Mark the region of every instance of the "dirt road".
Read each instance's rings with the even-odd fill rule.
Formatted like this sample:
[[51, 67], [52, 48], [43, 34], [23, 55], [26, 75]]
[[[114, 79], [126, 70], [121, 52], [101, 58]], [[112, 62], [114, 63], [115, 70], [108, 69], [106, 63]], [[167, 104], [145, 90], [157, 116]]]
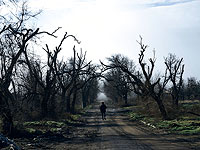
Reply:
[[108, 108], [107, 115], [107, 119], [102, 121], [99, 112], [97, 104], [94, 108], [89, 111], [85, 117], [88, 123], [84, 126], [77, 128], [77, 132], [72, 139], [65, 142], [53, 146], [52, 148], [59, 150], [68, 149], [73, 150], [71, 149], [100, 150], [98, 149], [107, 150], [131, 150], [129, 149], [138, 150], [179, 150], [198, 149], [198, 147], [192, 147], [189, 142], [180, 138], [176, 136], [166, 134], [157, 132], [157, 134], [150, 129], [141, 124], [137, 122], [130, 121], [126, 115], [119, 109], [112, 108]]

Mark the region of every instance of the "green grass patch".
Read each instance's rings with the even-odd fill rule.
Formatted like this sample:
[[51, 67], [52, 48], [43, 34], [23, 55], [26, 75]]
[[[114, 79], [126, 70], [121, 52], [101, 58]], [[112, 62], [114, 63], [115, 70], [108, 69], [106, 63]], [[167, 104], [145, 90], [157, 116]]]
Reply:
[[132, 106], [126, 106], [122, 108], [125, 110], [136, 110], [141, 109], [141, 106], [131, 105]]
[[200, 125], [200, 121], [198, 120], [192, 120], [189, 118], [185, 119], [187, 120], [178, 120], [162, 121], [162, 120], [156, 123], [155, 126], [158, 128], [163, 129], [170, 132], [170, 133], [185, 134], [200, 134], [199, 125]]
[[31, 122], [26, 122], [22, 124], [25, 126], [38, 126], [53, 127], [58, 127], [59, 128], [65, 126], [66, 124], [62, 122], [52, 121], [35, 121]]
[[17, 133], [19, 137], [34, 137], [38, 135], [46, 135], [48, 134], [55, 135], [63, 133], [61, 132], [65, 133], [69, 131], [71, 127], [76, 126], [83, 123], [81, 120], [81, 115], [79, 114], [71, 114], [68, 113], [64, 114], [63, 118], [59, 119], [58, 121], [52, 120], [31, 121], [27, 122], [19, 122], [15, 121], [14, 123], [16, 130]]
[[148, 125], [154, 128], [160, 129], [170, 133], [181, 134], [188, 135], [199, 134], [200, 136], [200, 116], [199, 118], [200, 110], [200, 102], [196, 100], [197, 101], [181, 101], [179, 107], [179, 109], [175, 110], [171, 108], [170, 110], [168, 107], [168, 114], [171, 119], [172, 120], [162, 120], [159, 112], [151, 111], [149, 111], [153, 109], [154, 105], [152, 105], [148, 106], [152, 109], [146, 109], [143, 104], [136, 107], [131, 108], [131, 106], [122, 108], [125, 109], [129, 109], [130, 111], [128, 114], [132, 121], [133, 120], [138, 120], [143, 122], [143, 123]]
[[143, 120], [143, 119], [145, 116], [137, 113], [131, 112], [129, 112], [129, 117], [130, 115], [131, 120]]
[[31, 134], [35, 134], [36, 133], [36, 129], [31, 128], [27, 128], [24, 130]]
[[186, 130], [188, 129], [182, 130], [178, 133], [180, 134], [187, 135], [191, 135], [200, 134], [200, 127], [197, 127], [197, 128]]
[[81, 117], [81, 115], [79, 114], [74, 114], [76, 115], [71, 115], [71, 120], [76, 121], [80, 119]]
[[69, 125], [65, 122], [57, 121], [34, 121], [30, 122], [25, 122], [22, 124], [18, 123], [17, 122], [16, 127], [18, 131], [18, 132], [25, 136], [31, 136], [40, 135], [44, 134], [49, 133], [55, 134], [65, 130], [67, 130], [68, 126]]
[[132, 120], [136, 120], [143, 121], [156, 127], [156, 128], [164, 130], [170, 133], [173, 133], [187, 135], [200, 134], [200, 119], [199, 117], [189, 116], [183, 116], [178, 119], [170, 120], [162, 120], [157, 118], [146, 116], [135, 112], [131, 112], [130, 111], [129, 116], [131, 119]]

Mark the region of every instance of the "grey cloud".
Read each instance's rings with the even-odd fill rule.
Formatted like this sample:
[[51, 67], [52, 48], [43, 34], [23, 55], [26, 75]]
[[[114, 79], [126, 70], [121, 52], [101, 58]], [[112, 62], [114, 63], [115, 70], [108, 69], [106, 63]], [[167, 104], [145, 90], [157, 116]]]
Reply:
[[197, 0], [180, 0], [176, 1], [170, 0], [166, 0], [163, 2], [159, 2], [147, 4], [148, 7], [159, 7], [170, 6], [179, 4], [191, 2], [195, 1]]

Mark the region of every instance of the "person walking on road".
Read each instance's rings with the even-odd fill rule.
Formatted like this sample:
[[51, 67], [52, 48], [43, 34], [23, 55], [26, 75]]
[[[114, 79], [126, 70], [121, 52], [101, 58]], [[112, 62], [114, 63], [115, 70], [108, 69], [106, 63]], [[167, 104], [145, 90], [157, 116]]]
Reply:
[[105, 112], [106, 114], [106, 109], [107, 107], [104, 103], [103, 101], [100, 107], [100, 109], [102, 116], [102, 120], [106, 120], [106, 115]]

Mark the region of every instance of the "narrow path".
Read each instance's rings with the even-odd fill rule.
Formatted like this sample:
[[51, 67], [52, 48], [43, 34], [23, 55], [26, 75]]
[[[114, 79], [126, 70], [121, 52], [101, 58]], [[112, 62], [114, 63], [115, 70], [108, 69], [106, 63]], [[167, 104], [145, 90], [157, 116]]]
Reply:
[[60, 144], [55, 146], [54, 149], [65, 149], [76, 150], [74, 149], [96, 150], [100, 149], [105, 150], [131, 150], [129, 149], [138, 150], [186, 150], [190, 149], [188, 143], [173, 136], [164, 134], [155, 134], [137, 122], [131, 122], [125, 114], [119, 110], [121, 109], [108, 108], [107, 115], [107, 119], [102, 121], [97, 104], [94, 108], [89, 111], [85, 117], [87, 121], [87, 125], [79, 128], [80, 134], [75, 135], [73, 139]]

